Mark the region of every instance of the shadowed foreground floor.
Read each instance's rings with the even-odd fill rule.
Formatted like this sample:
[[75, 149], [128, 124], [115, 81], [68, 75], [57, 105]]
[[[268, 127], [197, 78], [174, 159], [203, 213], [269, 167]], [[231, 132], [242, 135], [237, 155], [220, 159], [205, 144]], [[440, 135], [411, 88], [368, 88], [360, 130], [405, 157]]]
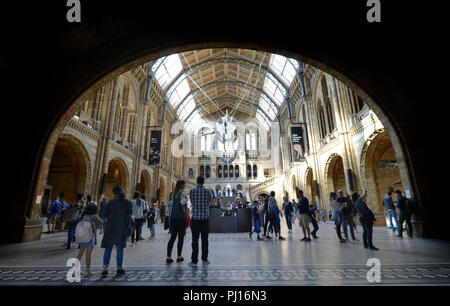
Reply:
[[[361, 240], [361, 227], [357, 236], [359, 240], [343, 244], [338, 243], [332, 224], [320, 224], [319, 239], [308, 243], [299, 241], [302, 236], [298, 224], [294, 224], [294, 233], [288, 234], [284, 223], [282, 232], [286, 240], [256, 241], [254, 236], [251, 242], [247, 233], [210, 234], [210, 259], [211, 264], [207, 267], [190, 268], [187, 264], [190, 260], [191, 248], [191, 235], [189, 230], [186, 237], [183, 253], [185, 263], [167, 266], [165, 262], [166, 248], [169, 235], [162, 230], [162, 225], [158, 224], [156, 238], [143, 241], [136, 247], [127, 247], [125, 253], [124, 267], [127, 273], [119, 278], [115, 278], [115, 250], [112, 257], [110, 273], [107, 278], [101, 279], [103, 250], [97, 246], [94, 250], [92, 261], [93, 277], [84, 277], [79, 285], [238, 285], [369, 285], [366, 276], [370, 268], [366, 265], [368, 258], [379, 258], [381, 266], [381, 285], [399, 284], [450, 285], [450, 243], [416, 238], [398, 238], [389, 230], [383, 227], [374, 228], [374, 244], [381, 250], [371, 251], [363, 248]], [[62, 246], [67, 236], [67, 232], [48, 235], [44, 234], [40, 241], [0, 246], [0, 285], [67, 285], [66, 276], [68, 269], [66, 263], [68, 259], [77, 255], [78, 249], [65, 250]], [[143, 237], [147, 238], [150, 232], [145, 228]], [[176, 244], [172, 256], [176, 257]], [[84, 273], [84, 259], [82, 263]]]

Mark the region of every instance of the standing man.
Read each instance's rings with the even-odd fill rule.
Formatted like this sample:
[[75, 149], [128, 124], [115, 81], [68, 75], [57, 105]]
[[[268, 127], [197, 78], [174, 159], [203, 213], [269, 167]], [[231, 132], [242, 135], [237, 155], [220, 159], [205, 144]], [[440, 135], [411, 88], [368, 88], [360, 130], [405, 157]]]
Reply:
[[348, 242], [348, 234], [347, 227], [350, 227], [351, 236], [353, 240], [357, 240], [354, 234], [353, 219], [353, 204], [349, 198], [345, 196], [344, 195], [342, 190], [338, 190], [338, 196], [336, 200], [342, 207], [342, 211], [341, 209], [343, 219], [341, 224], [343, 225], [344, 232], [345, 238]]
[[283, 208], [289, 233], [293, 232], [292, 231], [292, 225], [293, 209], [293, 205], [292, 203], [288, 201], [288, 197], [284, 196], [286, 197], [283, 197]]
[[62, 198], [61, 193], [50, 205], [47, 214], [47, 225], [48, 229], [47, 234], [52, 233], [54, 233], [55, 225], [57, 220], [57, 216], [60, 214], [62, 206], [61, 200]]
[[311, 241], [311, 235], [309, 226], [310, 218], [310, 211], [308, 198], [304, 197], [303, 191], [301, 190], [297, 190], [298, 200], [299, 223], [299, 224], [302, 228], [303, 233], [304, 237], [299, 241]]
[[407, 226], [407, 230], [408, 236], [412, 238], [413, 236], [413, 230], [412, 225], [410, 220], [411, 218], [411, 211], [410, 206], [407, 199], [402, 194], [400, 190], [396, 190], [395, 193], [397, 194], [397, 198], [396, 205], [399, 210], [398, 236], [399, 237], [404, 237], [402, 236], [403, 228], [403, 224], [406, 220]]
[[201, 258], [204, 267], [209, 264], [208, 257], [208, 246], [209, 224], [209, 207], [212, 197], [211, 192], [204, 188], [204, 178], [200, 175], [197, 179], [197, 184], [198, 186], [190, 191], [190, 199], [192, 206], [191, 222], [192, 240], [192, 253], [190, 266], [197, 267], [199, 249], [198, 244], [199, 237], [201, 234], [202, 246], [202, 254]]
[[341, 225], [343, 221], [342, 206], [337, 200], [337, 195], [335, 192], [331, 192], [330, 195], [330, 206], [332, 207], [333, 213], [332, 217], [330, 218], [335, 222], [336, 232], [340, 243], [346, 243], [347, 240], [342, 238], [341, 233]]
[[[392, 193], [390, 190], [384, 197], [382, 200], [382, 204], [388, 214], [389, 224], [390, 222], [390, 228], [395, 232], [398, 227], [398, 220], [396, 212], [396, 210], [392, 197], [391, 198]], [[395, 220], [395, 227], [393, 221], [393, 220]]]

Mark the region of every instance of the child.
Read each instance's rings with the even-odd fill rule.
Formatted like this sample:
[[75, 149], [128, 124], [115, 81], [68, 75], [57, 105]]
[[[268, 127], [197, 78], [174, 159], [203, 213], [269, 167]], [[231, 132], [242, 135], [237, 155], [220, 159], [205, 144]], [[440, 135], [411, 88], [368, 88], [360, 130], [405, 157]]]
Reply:
[[[81, 220], [78, 224], [75, 232], [76, 240], [78, 242], [80, 249], [77, 257], [80, 262], [84, 254], [86, 251], [86, 276], [91, 276], [92, 274], [90, 269], [91, 259], [92, 252], [94, 247], [97, 243], [96, 234], [98, 228], [102, 228], [103, 222], [97, 215], [97, 205], [87, 205]], [[92, 238], [89, 240], [87, 239]]]

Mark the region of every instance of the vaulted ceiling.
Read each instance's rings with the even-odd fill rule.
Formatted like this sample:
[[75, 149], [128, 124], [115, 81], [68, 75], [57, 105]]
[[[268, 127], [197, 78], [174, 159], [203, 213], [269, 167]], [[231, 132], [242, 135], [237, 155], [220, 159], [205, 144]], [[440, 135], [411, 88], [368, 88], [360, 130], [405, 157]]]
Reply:
[[[200, 119], [215, 120], [224, 115], [226, 109], [238, 120], [242, 120], [246, 116], [255, 117], [259, 120], [267, 123], [274, 120], [285, 97], [289, 92], [290, 87], [299, 67], [299, 63], [295, 60], [261, 51], [242, 49], [222, 48], [218, 49], [206, 49], [186, 52], [162, 58], [152, 63], [152, 70], [156, 78], [160, 83], [167, 103], [173, 107], [180, 120], [184, 120], [188, 123], [192, 121], [196, 122]], [[238, 110], [240, 119], [236, 116]]]

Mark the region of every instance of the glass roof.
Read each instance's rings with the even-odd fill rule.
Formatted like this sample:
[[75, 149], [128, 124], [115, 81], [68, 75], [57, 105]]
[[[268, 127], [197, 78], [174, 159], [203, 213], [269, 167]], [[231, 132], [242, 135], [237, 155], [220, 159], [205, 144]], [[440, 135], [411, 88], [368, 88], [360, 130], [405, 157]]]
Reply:
[[[185, 74], [181, 76], [172, 84], [175, 78], [182, 72], [184, 68], [179, 54], [173, 54], [159, 59], [152, 65], [152, 72], [163, 90], [166, 91], [166, 97], [173, 108], [178, 107], [176, 114], [181, 121], [187, 119], [186, 124], [186, 128], [191, 129], [204, 121], [203, 117], [197, 108], [197, 104], [195, 98], [190, 94], [191, 90], [189, 83], [187, 79], [189, 76]], [[260, 121], [268, 131], [270, 128], [270, 122], [274, 120], [278, 114], [278, 110], [287, 94], [285, 86], [278, 81], [276, 77], [266, 72], [264, 81], [261, 89], [267, 94], [261, 92], [259, 96], [259, 108], [255, 115], [256, 119]], [[271, 54], [268, 67], [272, 70], [283, 83], [290, 86], [296, 75], [299, 64], [296, 60], [285, 57], [281, 55]], [[186, 117], [192, 112], [189, 118]], [[183, 101], [181, 105], [178, 104]], [[167, 87], [171, 84], [170, 88]]]
[[298, 62], [294, 59], [288, 58], [281, 55], [273, 54], [270, 63], [269, 68], [271, 68], [285, 83], [290, 85], [292, 82], [296, 74], [296, 70], [298, 70], [299, 66]]
[[258, 109], [255, 116], [257, 120], [261, 122], [265, 128], [266, 130], [270, 130], [270, 125], [269, 120], [265, 115], [260, 109]]
[[174, 54], [162, 58], [156, 61], [152, 68], [152, 72], [154, 73], [155, 77], [162, 88], [163, 88], [172, 81], [176, 76], [178, 74], [182, 71], [183, 67], [180, 58], [179, 54]]
[[192, 94], [187, 98], [186, 98], [182, 105], [181, 104], [177, 111], [177, 114], [180, 119], [180, 120], [184, 120], [188, 114], [192, 112], [192, 110], [194, 110], [196, 106], [196, 103], [192, 95]]

